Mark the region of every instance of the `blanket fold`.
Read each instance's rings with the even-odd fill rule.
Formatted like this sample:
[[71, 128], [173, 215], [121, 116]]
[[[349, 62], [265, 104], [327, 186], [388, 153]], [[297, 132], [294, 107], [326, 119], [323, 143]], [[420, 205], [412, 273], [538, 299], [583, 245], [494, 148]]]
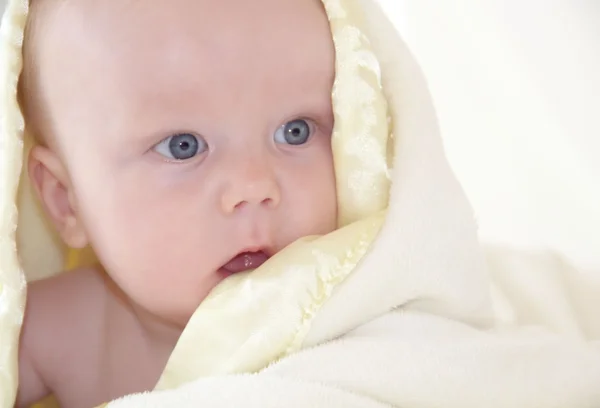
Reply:
[[[327, 236], [305, 238], [289, 246], [250, 274], [233, 276], [219, 285], [199, 307], [182, 335], [154, 391], [107, 402], [109, 408], [190, 407], [385, 407], [596, 408], [600, 406], [600, 286], [597, 275], [582, 275], [558, 259], [480, 248], [472, 210], [445, 157], [432, 102], [417, 62], [375, 0], [322, 0], [329, 19], [336, 52], [336, 78], [332, 95], [336, 123], [332, 140], [338, 186], [340, 228]], [[10, 0], [2, 24], [0, 99], [0, 407], [11, 407], [17, 388], [17, 346], [25, 294], [24, 276], [35, 268], [45, 268], [44, 275], [58, 272], [65, 266], [65, 253], [36, 212], [25, 181], [17, 198], [17, 185], [26, 178], [22, 164], [27, 138], [16, 96], [16, 86], [21, 69], [21, 42], [27, 15], [27, 0]]]
[[124, 398], [108, 407], [154, 407], [167, 406], [190, 407], [204, 404], [221, 407], [248, 406], [265, 407], [334, 407], [357, 406], [368, 408], [384, 406], [403, 407], [459, 407], [464, 408], [537, 407], [552, 408], [573, 407], [596, 407], [600, 397], [598, 382], [600, 355], [592, 348], [587, 348], [580, 342], [541, 333], [535, 330], [484, 332], [455, 321], [417, 312], [396, 311], [374, 320], [334, 341], [302, 351], [278, 362], [256, 374], [209, 377], [192, 382], [177, 389]]

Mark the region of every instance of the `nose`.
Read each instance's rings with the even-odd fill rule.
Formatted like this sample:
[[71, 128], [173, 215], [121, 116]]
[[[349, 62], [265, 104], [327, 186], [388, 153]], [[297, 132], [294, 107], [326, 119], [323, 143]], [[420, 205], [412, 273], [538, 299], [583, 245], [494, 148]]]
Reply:
[[266, 208], [273, 208], [278, 206], [281, 198], [281, 194], [279, 184], [274, 171], [271, 165], [263, 160], [251, 159], [231, 166], [226, 171], [228, 174], [226, 178], [226, 185], [221, 198], [221, 203], [222, 209], [225, 214], [230, 214], [245, 207]]

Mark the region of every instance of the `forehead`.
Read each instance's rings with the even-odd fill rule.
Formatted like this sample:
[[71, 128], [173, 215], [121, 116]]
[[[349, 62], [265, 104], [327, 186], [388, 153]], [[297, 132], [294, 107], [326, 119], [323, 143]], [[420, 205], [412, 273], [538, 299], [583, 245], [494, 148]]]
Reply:
[[167, 58], [176, 58], [182, 54], [200, 50], [213, 53], [214, 58], [245, 56], [255, 53], [276, 52], [287, 46], [303, 46], [322, 39], [324, 12], [318, 0], [181, 0], [157, 1], [127, 0], [123, 1], [111, 0], [98, 1], [90, 0], [71, 1], [72, 6], [63, 7], [65, 29], [72, 28], [73, 38], [85, 38], [89, 41], [109, 48], [114, 52], [134, 52], [150, 56], [159, 53]]
[[67, 71], [77, 71], [68, 75], [72, 79], [92, 73], [106, 76], [118, 72], [123, 80], [135, 84], [138, 80], [146, 82], [170, 75], [175, 77], [191, 72], [197, 73], [189, 79], [203, 80], [208, 76], [213, 80], [225, 80], [229, 85], [237, 73], [243, 72], [246, 78], [258, 72], [269, 71], [268, 79], [273, 80], [286, 75], [301, 74], [306, 78], [321, 75], [331, 70], [333, 49], [326, 17], [320, 0], [185, 0], [153, 1], [129, 0], [71, 0], [64, 3], [54, 12], [53, 23], [41, 40], [46, 43], [43, 62], [54, 66], [54, 80]]
[[[327, 17], [320, 0], [180, 0], [158, 1], [130, 0], [66, 0], [48, 14], [45, 29], [37, 36], [40, 43], [38, 72], [44, 108], [53, 122], [50, 132], [59, 134], [86, 131], [95, 126], [101, 126], [108, 132], [107, 126], [117, 126], [128, 118], [144, 115], [146, 126], [150, 128], [167, 116], [173, 122], [173, 114], [185, 119], [199, 112], [218, 121], [229, 112], [259, 108], [256, 100], [260, 98], [265, 110], [299, 98], [323, 100], [325, 95], [330, 96], [334, 67], [334, 50]], [[77, 129], [76, 124], [85, 124], [86, 129]]]

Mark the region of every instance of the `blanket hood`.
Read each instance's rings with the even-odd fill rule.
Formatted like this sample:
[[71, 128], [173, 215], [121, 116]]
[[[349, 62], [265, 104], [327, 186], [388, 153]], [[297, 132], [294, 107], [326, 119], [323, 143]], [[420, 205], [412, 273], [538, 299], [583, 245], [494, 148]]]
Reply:
[[[193, 315], [170, 360], [156, 389], [172, 389], [202, 376], [255, 372], [296, 351], [328, 341], [396, 308], [429, 312], [477, 326], [488, 326], [491, 316], [490, 293], [471, 209], [445, 158], [432, 103], [418, 64], [374, 0], [322, 0], [331, 24], [336, 53], [336, 78], [332, 95], [336, 123], [332, 140], [338, 184], [340, 229], [326, 236], [296, 242], [249, 275], [232, 277], [214, 290]], [[17, 98], [17, 85], [22, 67], [21, 49], [28, 10], [27, 0], [9, 0], [2, 24], [0, 83], [0, 341], [0, 406], [8, 406], [16, 392], [17, 347], [25, 296], [25, 276], [46, 276], [64, 269], [66, 250], [54, 237], [31, 196], [23, 164], [29, 142]]]

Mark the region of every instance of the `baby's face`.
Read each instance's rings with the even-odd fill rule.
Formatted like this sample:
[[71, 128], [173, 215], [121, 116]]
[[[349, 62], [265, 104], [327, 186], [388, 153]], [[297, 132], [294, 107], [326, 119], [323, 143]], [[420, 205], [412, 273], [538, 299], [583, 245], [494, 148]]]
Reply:
[[67, 2], [49, 13], [47, 27], [39, 34], [39, 82], [46, 113], [45, 129], [55, 137], [55, 144], [69, 175], [69, 192], [73, 208], [85, 227], [85, 236], [116, 283], [137, 303], [157, 315], [184, 323], [212, 288], [229, 274], [223, 266], [241, 252], [262, 251], [270, 256], [302, 236], [328, 233], [336, 227], [336, 192], [330, 140], [333, 123], [331, 91], [334, 74], [334, 52], [327, 19], [319, 0], [181, 0], [132, 2], [79, 0]]

